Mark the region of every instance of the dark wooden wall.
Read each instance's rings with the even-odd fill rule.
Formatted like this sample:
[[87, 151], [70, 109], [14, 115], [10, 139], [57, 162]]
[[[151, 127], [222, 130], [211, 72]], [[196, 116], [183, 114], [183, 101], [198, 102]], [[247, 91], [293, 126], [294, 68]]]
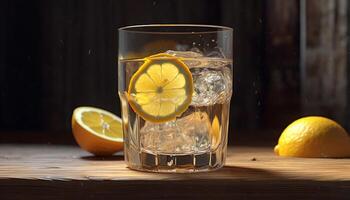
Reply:
[[274, 0], [267, 0], [265, 6], [266, 25], [264, 30], [265, 36], [265, 45], [264, 50], [265, 66], [262, 77], [264, 78], [265, 87], [263, 93], [264, 99], [262, 123], [264, 127], [269, 128], [285, 126], [287, 123], [300, 117], [301, 110], [300, 99], [300, 74], [299, 57], [300, 39], [299, 35], [300, 29], [299, 4], [299, 0], [284, 1]]
[[[325, 1], [330, 10], [315, 1], [308, 1], [305, 12], [300, 11], [302, 0], [281, 1], [277, 0], [266, 0], [262, 1], [248, 0], [231, 1], [227, 0], [216, 1], [206, 0], [138, 0], [121, 1], [113, 0], [33, 0], [29, 1], [15, 0], [3, 0], [0, 4], [0, 121], [0, 130], [13, 130], [52, 131], [70, 134], [70, 118], [74, 107], [82, 105], [90, 105], [104, 108], [116, 113], [120, 114], [119, 101], [117, 94], [117, 29], [122, 26], [136, 24], [163, 23], [192, 23], [226, 25], [234, 28], [234, 94], [231, 111], [231, 130], [250, 129], [280, 129], [295, 119], [308, 114], [321, 114], [337, 119], [345, 125], [350, 124], [345, 115], [349, 115], [348, 69], [347, 42], [348, 4], [345, 0]], [[310, 63], [314, 54], [315, 41], [320, 52], [320, 58], [329, 57], [328, 52], [335, 52], [331, 62]], [[317, 35], [333, 34], [327, 44], [317, 39]], [[317, 82], [311, 80], [323, 80], [325, 87], [319, 88]], [[308, 30], [300, 29], [307, 18]], [[303, 30], [306, 35], [305, 44], [300, 36]], [[327, 69], [331, 70], [331, 74], [320, 73]], [[318, 24], [324, 19], [330, 24]], [[320, 100], [318, 94], [322, 96]]]
[[348, 55], [347, 44], [348, 40], [347, 33], [348, 15], [347, 17], [348, 0], [336, 0], [332, 1], [322, 0], [311, 0], [305, 2], [306, 27], [305, 32], [305, 59], [302, 64], [301, 89], [303, 110], [307, 113], [319, 113], [321, 110], [323, 114], [331, 116], [343, 123], [349, 123], [350, 120], [345, 118], [347, 105], [349, 101], [347, 99], [348, 83], [347, 73], [348, 69]]

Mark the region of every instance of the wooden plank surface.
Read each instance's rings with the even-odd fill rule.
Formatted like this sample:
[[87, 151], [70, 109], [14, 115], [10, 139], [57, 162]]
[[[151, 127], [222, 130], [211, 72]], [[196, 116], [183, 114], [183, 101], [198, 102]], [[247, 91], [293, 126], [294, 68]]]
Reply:
[[25, 194], [29, 197], [57, 197], [62, 198], [103, 197], [114, 194], [128, 197], [132, 195], [141, 196], [137, 192], [142, 192], [144, 198], [151, 194], [155, 199], [172, 198], [178, 198], [190, 195], [197, 198], [232, 197], [259, 197], [260, 199], [290, 195], [290, 197], [341, 198], [350, 197], [350, 159], [323, 159], [289, 158], [278, 157], [273, 154], [272, 147], [237, 147], [229, 148], [227, 163], [223, 169], [214, 172], [189, 174], [147, 173], [129, 170], [124, 163], [122, 154], [107, 158], [96, 158], [76, 147], [59, 145], [0, 145], [0, 199], [15, 198]]

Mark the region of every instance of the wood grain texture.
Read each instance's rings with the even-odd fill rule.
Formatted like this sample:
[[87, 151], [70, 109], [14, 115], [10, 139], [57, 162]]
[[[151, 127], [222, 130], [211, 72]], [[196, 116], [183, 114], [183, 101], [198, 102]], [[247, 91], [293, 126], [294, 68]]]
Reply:
[[322, 159], [288, 158], [278, 157], [273, 154], [272, 147], [230, 147], [226, 166], [222, 169], [214, 172], [189, 174], [164, 174], [147, 173], [129, 170], [124, 163], [122, 154], [107, 158], [97, 158], [92, 156], [76, 147], [51, 145], [0, 145], [0, 199], [19, 199], [25, 195], [29, 198], [56, 198], [60, 199], [81, 198], [102, 198], [113, 195], [117, 195], [121, 198], [127, 197], [142, 198], [152, 197], [152, 199], [174, 199], [188, 197], [205, 199], [222, 197], [239, 198], [257, 198], [262, 199], [284, 197], [296, 198], [345, 199], [350, 196], [350, 159]]
[[344, 0], [327, 1], [311, 0], [306, 2], [306, 37], [305, 68], [301, 69], [303, 76], [301, 81], [302, 97], [302, 101], [304, 112], [308, 114], [327, 115], [340, 122], [345, 124], [349, 121], [344, 117], [346, 113], [347, 99], [347, 90], [349, 90], [347, 84], [347, 66], [348, 60], [347, 56], [348, 52], [347, 41], [347, 25], [348, 15], [347, 13], [348, 1]]
[[[266, 86], [266, 90], [261, 93], [263, 97], [264, 109], [262, 120], [262, 125], [269, 128], [284, 127], [291, 122], [297, 119], [301, 115], [300, 102], [300, 81], [299, 50], [300, 46], [299, 41], [300, 28], [299, 17], [299, 0], [282, 1], [276, 0], [267, 0], [264, 11], [266, 18], [266, 24], [264, 32], [265, 37], [264, 39], [265, 43], [264, 54], [265, 52], [264, 67], [262, 77], [264, 78], [263, 82]], [[276, 96], [282, 97], [284, 98], [276, 98]]]
[[221, 25], [229, 26], [233, 28], [233, 59], [234, 63], [233, 70], [233, 78], [234, 82], [233, 87], [233, 97], [230, 109], [230, 126], [236, 128], [255, 128], [259, 127], [261, 120], [260, 115], [262, 103], [261, 98], [261, 94], [263, 91], [263, 82], [261, 74], [263, 67], [263, 32], [264, 31], [263, 16], [264, 1], [242, 1], [222, 0], [220, 12], [221, 18]]

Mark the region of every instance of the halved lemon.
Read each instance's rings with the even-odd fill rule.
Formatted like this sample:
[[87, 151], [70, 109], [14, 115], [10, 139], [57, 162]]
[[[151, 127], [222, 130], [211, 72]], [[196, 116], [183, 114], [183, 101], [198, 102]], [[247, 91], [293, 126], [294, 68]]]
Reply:
[[123, 149], [123, 140], [122, 121], [120, 118], [109, 112], [98, 108], [90, 107], [79, 107], [74, 110], [72, 118], [72, 128], [73, 134], [77, 142], [81, 148], [91, 153], [96, 155], [103, 156], [111, 155], [114, 153]]
[[281, 156], [304, 157], [327, 158], [331, 158], [350, 157], [350, 138], [347, 132], [341, 125], [334, 121], [330, 119], [324, 117], [318, 116], [307, 116], [299, 119], [290, 124], [282, 133], [274, 150], [277, 155]]
[[174, 119], [185, 111], [191, 103], [193, 90], [193, 82], [192, 75], [188, 67], [182, 61], [175, 57], [168, 54], [161, 53], [146, 58], [144, 63], [131, 78], [128, 90], [128, 95], [129, 103], [133, 110], [143, 118], [148, 121], [155, 122], [165, 122]]

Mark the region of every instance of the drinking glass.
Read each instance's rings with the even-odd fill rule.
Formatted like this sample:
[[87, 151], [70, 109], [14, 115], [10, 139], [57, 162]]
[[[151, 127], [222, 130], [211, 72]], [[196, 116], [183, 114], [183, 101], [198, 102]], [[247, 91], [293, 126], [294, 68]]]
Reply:
[[142, 171], [161, 172], [177, 172], [182, 173], [214, 170], [223, 166], [226, 158], [230, 103], [232, 92], [232, 29], [227, 27], [207, 25], [171, 24], [162, 25], [138, 25], [119, 28], [118, 86], [118, 92], [121, 102], [124, 139], [124, 150], [125, 160], [129, 168]]

